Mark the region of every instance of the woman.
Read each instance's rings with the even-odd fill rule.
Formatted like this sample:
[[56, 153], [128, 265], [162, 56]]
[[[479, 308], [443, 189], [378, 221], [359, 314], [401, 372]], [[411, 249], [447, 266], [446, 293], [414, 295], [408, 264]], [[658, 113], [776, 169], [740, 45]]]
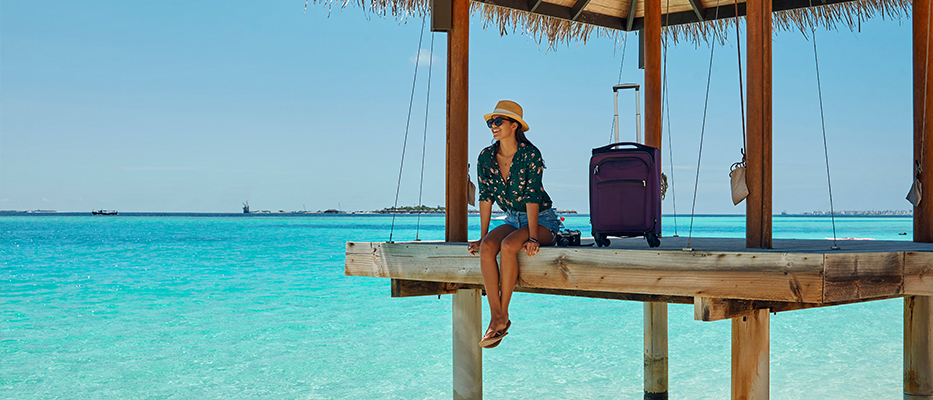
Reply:
[[[497, 142], [482, 150], [478, 158], [477, 171], [480, 193], [481, 239], [468, 244], [468, 249], [472, 255], [479, 251], [481, 258], [481, 266], [491, 317], [488, 328], [479, 345], [484, 348], [496, 348], [511, 326], [508, 308], [518, 276], [518, 252], [522, 250], [530, 257], [534, 256], [541, 246], [551, 245], [562, 225], [552, 206], [552, 202], [542, 185], [542, 174], [545, 167], [540, 152], [524, 135], [530, 126], [522, 119], [523, 111], [520, 105], [511, 101], [504, 100], [499, 102], [493, 112], [483, 117]], [[506, 212], [505, 223], [489, 232], [489, 226], [493, 201]], [[497, 264], [497, 254], [500, 260]]]

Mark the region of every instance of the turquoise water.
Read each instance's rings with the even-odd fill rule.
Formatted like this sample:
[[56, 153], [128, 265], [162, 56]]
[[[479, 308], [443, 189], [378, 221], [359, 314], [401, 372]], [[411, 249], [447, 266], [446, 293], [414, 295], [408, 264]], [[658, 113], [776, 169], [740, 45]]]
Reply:
[[[451, 398], [451, 297], [390, 299], [388, 280], [342, 275], [346, 241], [387, 241], [391, 216], [315, 216], [116, 216], [3, 216], [0, 224], [0, 399], [187, 399], [270, 398], [274, 399], [389, 398]], [[557, 399], [568, 398], [642, 398], [642, 307], [640, 303], [518, 293], [513, 300], [511, 334], [497, 349], [483, 353], [485, 398]], [[780, 313], [771, 317], [771, 399], [889, 399], [902, 398], [902, 300], [896, 299], [845, 306]], [[671, 399], [722, 399], [730, 397], [730, 322], [694, 322], [692, 305], [669, 306], [670, 387]], [[911, 219], [898, 217], [846, 217], [837, 219], [838, 236], [910, 241]], [[774, 238], [832, 238], [828, 217], [774, 217]], [[693, 236], [744, 237], [744, 217], [700, 216], [694, 220]], [[422, 216], [418, 236], [427, 241], [444, 237], [443, 216]], [[414, 240], [418, 219], [412, 216], [398, 216], [393, 240]], [[567, 216], [566, 226], [588, 232], [588, 216]], [[688, 234], [689, 217], [677, 217], [679, 235]], [[666, 216], [664, 235], [672, 235], [674, 219]], [[470, 233], [478, 234], [478, 220], [474, 216]]]

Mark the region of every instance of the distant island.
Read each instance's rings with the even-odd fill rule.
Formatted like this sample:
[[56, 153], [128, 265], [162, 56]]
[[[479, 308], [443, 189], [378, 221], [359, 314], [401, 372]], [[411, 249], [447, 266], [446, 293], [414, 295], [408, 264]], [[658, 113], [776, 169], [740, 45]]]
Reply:
[[806, 212], [801, 215], [807, 216], [828, 216], [832, 215], [847, 216], [913, 216], [912, 210], [873, 210], [867, 211], [845, 210], [843, 211], [836, 211], [832, 213], [829, 211], [820, 211]]
[[[421, 205], [423, 206], [409, 206], [393, 208], [386, 208], [373, 212], [384, 214], [390, 214], [394, 213], [399, 214], [410, 214], [427, 213], [442, 214], [446, 212], [446, 208], [441, 206], [433, 207], [428, 207]], [[577, 210], [554, 210], [560, 214], [577, 214]], [[468, 209], [468, 214], [479, 214], [479, 210], [475, 209]], [[493, 213], [499, 214], [504, 212], [500, 210], [493, 210]]]
[[[276, 211], [270, 211], [266, 210], [260, 211], [249, 211], [245, 209], [244, 212], [250, 214], [445, 214], [446, 208], [442, 206], [430, 207], [422, 205], [420, 206], [412, 206], [390, 207], [384, 208], [380, 210], [366, 211], [344, 211], [336, 209], [332, 209], [313, 211], [286, 211], [282, 210]], [[577, 210], [554, 210], [559, 214], [578, 214]], [[468, 209], [468, 214], [479, 214], [479, 210], [475, 209]], [[500, 210], [493, 210], [493, 214], [501, 214], [505, 212]]]

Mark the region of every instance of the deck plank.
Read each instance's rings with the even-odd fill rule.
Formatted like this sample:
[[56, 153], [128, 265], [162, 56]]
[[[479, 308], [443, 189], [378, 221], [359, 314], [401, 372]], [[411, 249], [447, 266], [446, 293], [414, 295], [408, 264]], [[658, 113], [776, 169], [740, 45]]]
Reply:
[[[650, 250], [641, 238], [615, 239], [609, 248], [579, 247], [566, 248], [544, 247], [535, 257], [519, 256], [520, 269], [518, 287], [532, 289], [711, 298], [818, 304], [859, 301], [911, 294], [932, 294], [933, 287], [933, 244], [898, 241], [840, 241], [841, 250], [831, 250], [832, 240], [774, 240], [774, 249], [745, 249], [743, 239], [695, 238], [689, 242], [694, 251], [685, 251], [687, 238], [663, 238], [661, 247]], [[345, 274], [409, 280], [480, 285], [482, 281], [478, 257], [469, 254], [464, 243], [422, 242], [390, 243], [366, 243], [348, 242]]]

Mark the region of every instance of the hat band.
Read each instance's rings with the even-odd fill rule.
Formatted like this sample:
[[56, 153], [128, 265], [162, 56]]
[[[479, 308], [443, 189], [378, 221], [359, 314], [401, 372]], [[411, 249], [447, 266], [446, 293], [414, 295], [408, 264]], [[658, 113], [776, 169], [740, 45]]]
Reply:
[[499, 114], [508, 115], [516, 117], [520, 119], [522, 118], [521, 116], [511, 111], [503, 109], [497, 108], [490, 114]]

